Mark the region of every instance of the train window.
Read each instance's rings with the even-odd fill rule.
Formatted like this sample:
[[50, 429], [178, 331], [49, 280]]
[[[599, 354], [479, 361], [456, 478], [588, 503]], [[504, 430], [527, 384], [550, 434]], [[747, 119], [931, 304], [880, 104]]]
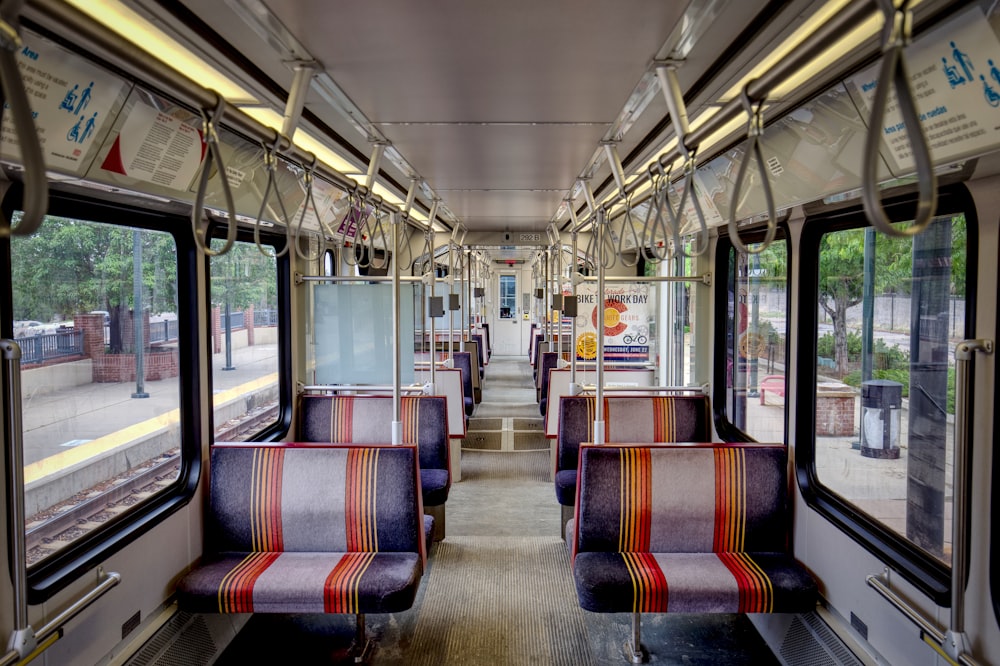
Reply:
[[[867, 230], [861, 209], [836, 210], [807, 220], [802, 237], [802, 304], [798, 313], [802, 329], [797, 359], [798, 401], [810, 407], [796, 410], [796, 459], [802, 491], [807, 503], [857, 540], [939, 604], [948, 604], [950, 583], [954, 390], [954, 346], [974, 330], [977, 233], [972, 199], [962, 185], [939, 190], [938, 215], [928, 229], [911, 238], [890, 237]], [[897, 225], [912, 217], [912, 196], [886, 197], [886, 210]]]
[[171, 489], [176, 490], [182, 465], [181, 382], [188, 369], [183, 330], [178, 317], [187, 300], [178, 301], [179, 278], [177, 244], [171, 233], [50, 215], [34, 236], [10, 238], [10, 294], [13, 319], [39, 325], [22, 327], [14, 333], [22, 351], [22, 396], [27, 556], [29, 571], [44, 567], [63, 553], [77, 551], [153, 506]]
[[517, 280], [515, 275], [511, 274], [500, 274], [499, 279], [500, 296], [499, 299], [499, 319], [512, 319], [516, 317], [517, 309]]
[[951, 514], [950, 461], [953, 443], [954, 393], [954, 345], [966, 336], [966, 222], [962, 214], [937, 217], [929, 229], [912, 239], [887, 237], [869, 229], [847, 229], [822, 235], [819, 248], [818, 323], [816, 328], [815, 463], [817, 481], [858, 509], [944, 563], [950, 563], [951, 535], [945, 524]]
[[266, 254], [253, 242], [237, 241], [226, 255], [210, 258], [211, 274], [213, 389], [215, 439], [223, 441], [244, 441], [252, 438], [277, 423], [280, 414], [278, 332], [278, 265], [271, 246], [265, 245]]
[[725, 412], [717, 419], [720, 432], [726, 440], [744, 439], [745, 434], [760, 442], [786, 442], [786, 373], [789, 366], [787, 360], [788, 249], [784, 230], [780, 227], [774, 241], [764, 250], [756, 254], [740, 253], [724, 237], [719, 244], [719, 265], [726, 268], [726, 279], [716, 287], [723, 292], [716, 301], [726, 310], [722, 315], [725, 326], [719, 328], [718, 348], [727, 350], [724, 367], [717, 367], [715, 371], [725, 373], [715, 381], [720, 388], [715, 401]]

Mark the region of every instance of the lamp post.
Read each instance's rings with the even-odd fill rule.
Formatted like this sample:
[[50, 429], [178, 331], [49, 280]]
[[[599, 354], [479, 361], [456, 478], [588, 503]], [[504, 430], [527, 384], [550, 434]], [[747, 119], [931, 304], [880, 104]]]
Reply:
[[140, 229], [133, 229], [133, 313], [132, 320], [135, 348], [135, 360], [136, 389], [131, 398], [148, 398], [149, 394], [144, 389], [144, 344], [142, 308], [142, 256], [141, 233]]
[[232, 265], [232, 275], [227, 282], [225, 293], [225, 316], [226, 320], [225, 329], [225, 341], [226, 363], [222, 370], [227, 371], [235, 370], [232, 361], [232, 336], [231, 313], [231, 289], [237, 278], [237, 261], [230, 256], [230, 261]]

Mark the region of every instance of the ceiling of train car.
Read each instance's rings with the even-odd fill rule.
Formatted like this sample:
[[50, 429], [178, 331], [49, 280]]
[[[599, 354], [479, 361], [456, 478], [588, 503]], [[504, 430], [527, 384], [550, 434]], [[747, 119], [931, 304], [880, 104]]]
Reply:
[[[332, 2], [315, 0], [183, 0], [186, 6], [224, 39], [252, 58], [256, 66], [287, 90], [291, 83], [293, 59], [315, 59], [336, 86], [333, 94], [314, 80], [305, 105], [365, 156], [371, 153], [370, 133], [381, 134], [438, 196], [453, 216], [472, 230], [543, 231], [578, 178], [589, 168], [603, 138], [614, 135], [622, 158], [631, 153], [668, 113], [652, 73], [653, 60], [682, 52], [686, 61], [680, 72], [681, 84], [688, 87], [712, 66], [720, 51], [769, 3], [719, 0], [668, 2], [661, 0], [507, 0], [487, 3], [464, 0], [440, 0], [432, 4], [400, 0]], [[409, 178], [399, 165], [383, 158], [382, 169], [405, 187]], [[594, 170], [594, 185], [610, 176], [607, 164]], [[631, 118], [625, 111], [639, 108]]]

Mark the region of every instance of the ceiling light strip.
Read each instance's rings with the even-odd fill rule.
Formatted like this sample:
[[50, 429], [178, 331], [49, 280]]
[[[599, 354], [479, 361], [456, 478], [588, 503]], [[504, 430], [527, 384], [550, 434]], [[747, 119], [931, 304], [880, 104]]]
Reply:
[[[809, 65], [819, 56], [836, 43], [855, 26], [880, 10], [876, 3], [856, 2], [847, 6], [807, 36], [782, 59], [757, 78], [746, 84], [746, 94], [752, 103], [767, 98], [768, 93]], [[744, 113], [741, 99], [732, 99], [702, 124], [683, 135], [686, 146], [693, 148], [699, 146], [728, 124], [736, 120]], [[672, 149], [664, 152], [656, 161], [665, 169], [688, 151], [685, 146], [676, 146]], [[628, 194], [635, 192], [653, 176], [646, 170], [629, 183], [626, 189]], [[591, 223], [595, 213], [592, 209], [577, 227], [581, 228]], [[633, 205], [638, 205], [644, 201], [637, 200]]]
[[[23, 18], [58, 33], [72, 34], [77, 47], [102, 59], [115, 63], [130, 77], [147, 83], [163, 91], [180, 102], [196, 109], [216, 108], [220, 99], [215, 92], [204, 88], [168, 65], [149, 54], [84, 13], [60, 0], [35, 0], [24, 8]], [[265, 126], [244, 113], [234, 112], [224, 115], [224, 124], [254, 140], [273, 145], [279, 136], [276, 130]], [[345, 192], [357, 186], [353, 180], [324, 164], [319, 164], [315, 172]], [[304, 165], [310, 165], [316, 156], [293, 144], [281, 153], [283, 158]], [[383, 207], [398, 213], [398, 207], [390, 204]]]

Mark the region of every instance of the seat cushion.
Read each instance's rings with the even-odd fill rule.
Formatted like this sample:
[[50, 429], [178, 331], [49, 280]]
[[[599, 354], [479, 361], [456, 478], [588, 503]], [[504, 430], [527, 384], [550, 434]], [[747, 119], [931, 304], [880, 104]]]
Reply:
[[420, 556], [416, 553], [378, 552], [332, 553], [314, 552], [258, 552], [254, 553], [226, 553], [204, 563], [181, 580], [176, 590], [181, 608], [193, 612], [228, 613], [382, 613], [404, 611], [412, 606], [421, 574]]
[[439, 469], [422, 469], [419, 471], [421, 482], [423, 502], [424, 506], [435, 506], [443, 504], [447, 501], [449, 489], [449, 478], [447, 470]]
[[778, 553], [654, 553], [579, 552], [574, 561], [574, 577], [580, 604], [584, 609], [597, 612], [671, 612], [716, 613], [805, 612], [815, 609], [817, 595], [816, 583], [809, 574], [789, 556]]
[[576, 490], [577, 472], [574, 468], [573, 470], [560, 470], [556, 472], [554, 481], [557, 500], [561, 506], [574, 506], [576, 499]]

